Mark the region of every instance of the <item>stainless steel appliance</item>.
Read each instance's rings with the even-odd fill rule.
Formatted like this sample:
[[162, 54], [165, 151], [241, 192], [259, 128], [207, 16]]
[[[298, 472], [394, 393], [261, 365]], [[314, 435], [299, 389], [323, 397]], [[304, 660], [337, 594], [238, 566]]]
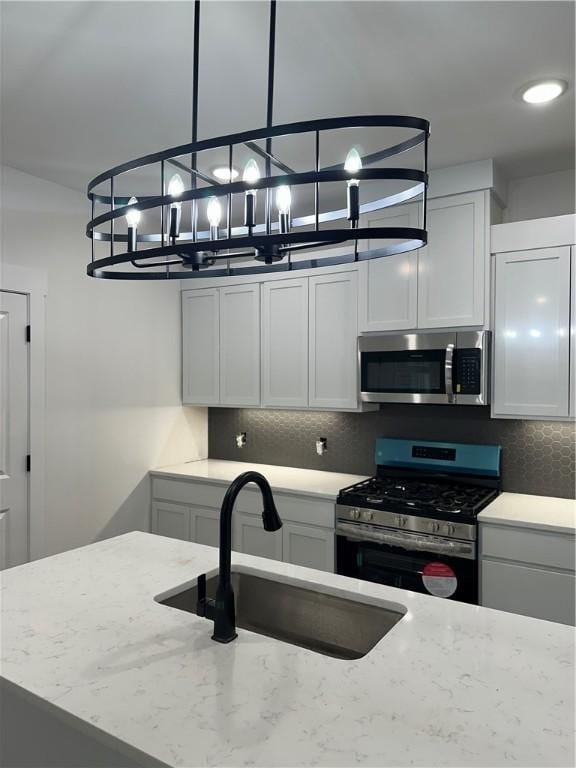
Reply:
[[439, 332], [393, 335], [359, 336], [359, 373], [361, 400], [369, 402], [390, 402], [399, 403], [485, 405], [490, 402], [490, 384], [489, 367], [491, 335], [489, 331], [475, 332]]
[[381, 438], [376, 443], [377, 476], [342, 490], [339, 494], [336, 507], [337, 573], [388, 585], [471, 603], [478, 603], [477, 544], [477, 514], [497, 496], [500, 482], [500, 446], [402, 440]]

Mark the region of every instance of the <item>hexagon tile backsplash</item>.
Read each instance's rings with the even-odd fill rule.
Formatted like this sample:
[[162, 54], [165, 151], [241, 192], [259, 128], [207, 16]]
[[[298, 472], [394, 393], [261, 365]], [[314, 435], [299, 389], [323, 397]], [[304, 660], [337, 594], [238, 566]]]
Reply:
[[[575, 498], [575, 425], [571, 423], [490, 419], [489, 408], [467, 407], [383, 405], [379, 411], [362, 413], [233, 409], [209, 408], [209, 457], [214, 458], [370, 475], [374, 473], [374, 446], [376, 438], [382, 436], [415, 439], [501, 444], [503, 449], [502, 468], [503, 491]], [[321, 456], [316, 453], [316, 440], [320, 437], [327, 438], [328, 450]], [[236, 447], [235, 434], [246, 432], [246, 447]]]

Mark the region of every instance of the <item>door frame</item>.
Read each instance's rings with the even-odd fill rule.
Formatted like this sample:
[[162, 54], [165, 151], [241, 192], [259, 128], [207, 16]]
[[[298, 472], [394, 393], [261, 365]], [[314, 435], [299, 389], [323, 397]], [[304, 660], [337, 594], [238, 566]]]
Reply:
[[2, 264], [0, 274], [0, 290], [25, 295], [28, 301], [28, 322], [31, 327], [31, 339], [29, 349], [29, 411], [28, 415], [29, 447], [31, 458], [31, 469], [29, 475], [29, 556], [31, 561], [44, 556], [45, 496], [45, 466], [46, 454], [45, 431], [46, 409], [46, 320], [47, 276], [43, 271], [9, 264]]

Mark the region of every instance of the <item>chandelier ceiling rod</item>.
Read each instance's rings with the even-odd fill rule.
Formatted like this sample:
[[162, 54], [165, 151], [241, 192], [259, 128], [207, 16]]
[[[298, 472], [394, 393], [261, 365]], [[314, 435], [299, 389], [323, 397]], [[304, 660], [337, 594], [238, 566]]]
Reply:
[[[274, 74], [275, 62], [276, 15], [276, 0], [270, 0], [269, 42], [268, 57], [268, 74], [266, 128], [271, 128], [273, 123]], [[269, 188], [266, 189], [266, 208], [265, 212], [266, 230], [267, 235], [271, 233], [271, 193]], [[269, 136], [266, 140], [266, 176], [271, 177], [271, 171], [272, 137]]]

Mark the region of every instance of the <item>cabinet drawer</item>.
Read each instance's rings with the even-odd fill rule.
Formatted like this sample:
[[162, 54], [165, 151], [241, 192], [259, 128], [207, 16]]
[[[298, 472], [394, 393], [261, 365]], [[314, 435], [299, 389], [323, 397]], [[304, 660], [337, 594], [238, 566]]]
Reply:
[[152, 480], [152, 498], [159, 499], [189, 504], [193, 504], [204, 507], [220, 508], [226, 488], [226, 486], [218, 486], [202, 483], [197, 483], [187, 480], [176, 480], [159, 477]]
[[532, 530], [519, 527], [494, 526], [481, 524], [480, 529], [480, 545], [481, 555], [526, 563], [546, 566], [551, 568], [575, 571], [576, 538], [572, 536]]
[[547, 620], [573, 625], [575, 621], [575, 599], [576, 577], [568, 573], [562, 573], [508, 563], [492, 561], [483, 559], [481, 563], [481, 605], [487, 607]]

